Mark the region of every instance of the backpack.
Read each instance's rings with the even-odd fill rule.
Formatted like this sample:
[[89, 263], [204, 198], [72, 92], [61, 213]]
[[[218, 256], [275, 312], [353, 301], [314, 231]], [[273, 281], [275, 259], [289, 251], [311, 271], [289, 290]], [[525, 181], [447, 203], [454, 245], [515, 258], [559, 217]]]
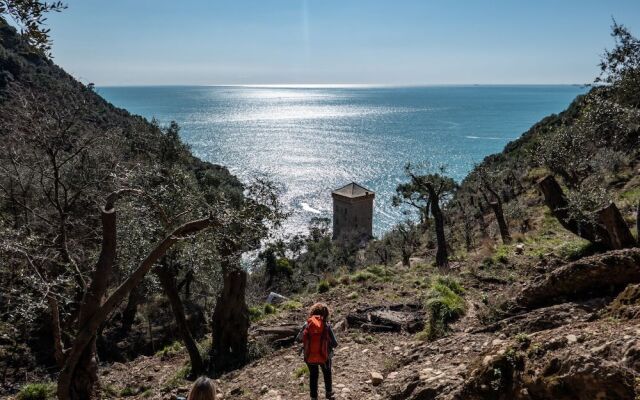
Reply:
[[306, 327], [303, 332], [304, 361], [309, 364], [315, 364], [319, 365], [324, 364], [329, 360], [329, 331], [326, 326], [322, 317], [317, 315], [314, 315], [308, 318]]

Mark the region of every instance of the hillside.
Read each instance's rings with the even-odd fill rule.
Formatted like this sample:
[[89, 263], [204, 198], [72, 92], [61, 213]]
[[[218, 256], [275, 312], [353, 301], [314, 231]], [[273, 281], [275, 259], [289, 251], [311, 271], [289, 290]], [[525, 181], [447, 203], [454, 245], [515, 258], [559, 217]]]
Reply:
[[[52, 377], [57, 369], [56, 337], [67, 348], [77, 328], [75, 320], [100, 250], [100, 210], [113, 192], [124, 188], [141, 193], [153, 202], [122, 199], [117, 234], [120, 245], [117, 268], [109, 280], [111, 288], [124, 281], [131, 267], [164, 231], [157, 216], [148, 210], [164, 208], [161, 217], [174, 219], [166, 225], [176, 224], [208, 213], [203, 209], [222, 196], [231, 208], [242, 204], [244, 186], [226, 168], [199, 160], [180, 140], [177, 125], [164, 127], [111, 105], [93, 91], [92, 86], [78, 82], [49, 59], [33, 51], [15, 29], [0, 18], [0, 198], [0, 283], [0, 393], [14, 393], [24, 383], [25, 377]], [[134, 314], [161, 285], [153, 277], [144, 282], [142, 291], [131, 296], [109, 326], [103, 327], [98, 349], [101, 359], [112, 360], [152, 351], [153, 345], [145, 337], [146, 327], [140, 321], [123, 316], [125, 308]], [[187, 310], [201, 310], [201, 305], [185, 300]], [[172, 322], [172, 314], [161, 309], [158, 317]]]

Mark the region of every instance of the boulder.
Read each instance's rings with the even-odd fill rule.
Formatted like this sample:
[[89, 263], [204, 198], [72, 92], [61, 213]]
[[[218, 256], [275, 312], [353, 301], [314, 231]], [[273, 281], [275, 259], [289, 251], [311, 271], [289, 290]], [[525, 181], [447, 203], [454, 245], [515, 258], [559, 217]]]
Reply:
[[631, 284], [626, 287], [611, 303], [604, 312], [605, 316], [623, 319], [640, 319], [640, 284]]
[[608, 293], [616, 293], [630, 283], [640, 283], [640, 249], [635, 249], [616, 250], [584, 258], [560, 267], [536, 279], [523, 288], [516, 298], [516, 305], [526, 309], [531, 309], [562, 302], [568, 299], [596, 297], [601, 297]]
[[288, 300], [288, 298], [284, 296], [274, 292], [270, 292], [266, 300], [266, 303], [271, 304], [279, 304], [284, 302]]

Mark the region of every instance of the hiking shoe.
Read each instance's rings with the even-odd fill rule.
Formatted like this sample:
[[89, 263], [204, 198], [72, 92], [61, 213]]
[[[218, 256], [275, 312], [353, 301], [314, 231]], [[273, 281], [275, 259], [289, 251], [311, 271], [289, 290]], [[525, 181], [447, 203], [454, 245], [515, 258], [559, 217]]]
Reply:
[[326, 395], [326, 399], [330, 400], [334, 400], [335, 398], [334, 392], [330, 392], [332, 393], [327, 393]]

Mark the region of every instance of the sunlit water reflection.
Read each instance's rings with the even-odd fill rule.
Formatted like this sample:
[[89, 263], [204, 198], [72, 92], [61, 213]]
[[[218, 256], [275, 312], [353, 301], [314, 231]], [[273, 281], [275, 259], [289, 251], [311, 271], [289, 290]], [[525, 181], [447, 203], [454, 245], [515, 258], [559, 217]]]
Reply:
[[507, 142], [515, 138], [544, 116], [564, 109], [577, 94], [584, 92], [584, 88], [573, 86], [435, 86], [401, 88], [341, 87], [111, 87], [98, 90], [107, 100], [134, 113], [166, 123], [174, 119], [181, 125], [183, 139], [191, 145], [196, 155], [211, 162], [225, 165], [244, 181], [256, 174], [265, 174], [285, 186], [282, 201], [293, 214], [284, 226], [288, 233], [304, 231], [311, 216], [331, 216], [331, 190], [354, 180], [376, 192], [374, 230], [378, 235], [407, 216], [390, 202], [396, 185], [404, 180], [403, 167], [407, 161], [447, 165], [450, 174], [459, 181], [484, 156], [501, 150]]

